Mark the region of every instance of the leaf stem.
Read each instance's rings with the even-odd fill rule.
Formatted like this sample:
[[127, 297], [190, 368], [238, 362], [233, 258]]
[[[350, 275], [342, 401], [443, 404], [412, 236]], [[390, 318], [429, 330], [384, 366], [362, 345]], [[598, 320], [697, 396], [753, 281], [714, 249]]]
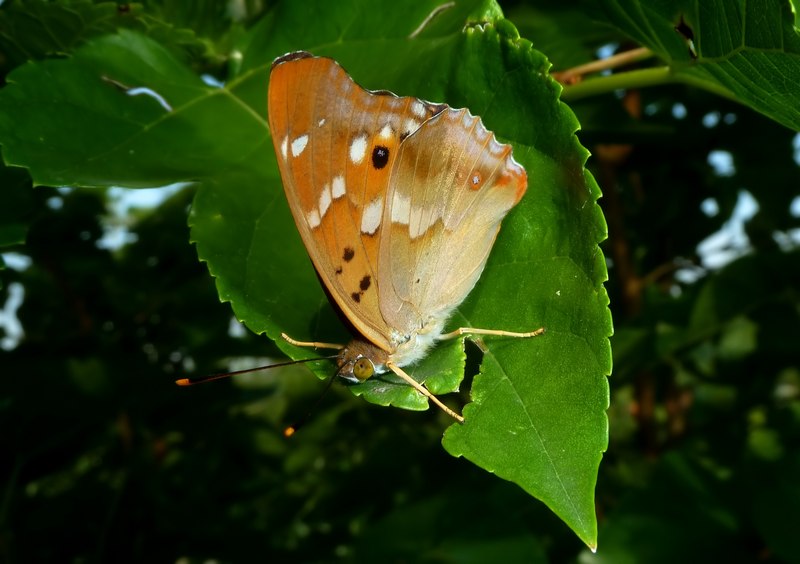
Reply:
[[566, 70], [552, 73], [552, 75], [556, 80], [565, 85], [570, 85], [575, 84], [581, 81], [583, 76], [590, 74], [621, 67], [636, 62], [641, 61], [656, 55], [650, 49], [643, 47], [622, 52], [611, 56], [584, 64], [576, 66]]

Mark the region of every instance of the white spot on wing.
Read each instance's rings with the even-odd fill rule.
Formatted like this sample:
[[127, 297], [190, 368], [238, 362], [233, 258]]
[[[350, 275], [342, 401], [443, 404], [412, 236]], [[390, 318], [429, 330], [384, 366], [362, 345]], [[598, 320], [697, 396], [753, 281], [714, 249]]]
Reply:
[[413, 119], [407, 119], [405, 122], [405, 127], [404, 131], [408, 132], [408, 134], [410, 134], [414, 132], [420, 127], [420, 123], [417, 121]]
[[361, 228], [361, 232], [369, 235], [374, 234], [380, 225], [383, 212], [383, 198], [380, 196], [376, 198], [365, 207], [362, 215]]
[[414, 114], [421, 118], [424, 118], [426, 114], [424, 106], [422, 102], [417, 100], [412, 103], [411, 110]]
[[391, 218], [392, 222], [404, 225], [408, 225], [410, 220], [410, 201], [408, 197], [404, 197], [399, 191], [395, 191], [392, 201]]
[[330, 206], [332, 201], [332, 197], [330, 185], [326, 183], [323, 187], [319, 200], [319, 212], [320, 218], [323, 218], [327, 212]]
[[304, 150], [306, 148], [308, 141], [308, 135], [301, 135], [294, 140], [291, 144], [291, 148], [292, 156], [295, 157], [299, 156]]
[[383, 139], [389, 139], [392, 137], [393, 131], [391, 126], [388, 122], [381, 130], [379, 134], [379, 137]]
[[351, 143], [349, 151], [349, 155], [352, 162], [357, 165], [361, 163], [366, 153], [367, 145], [367, 139], [366, 135], [360, 135], [354, 139]]
[[438, 210], [430, 207], [414, 206], [409, 206], [409, 199], [399, 198], [395, 197], [394, 201], [397, 205], [397, 212], [395, 215], [395, 208], [392, 208], [392, 220], [397, 215], [399, 219], [395, 222], [408, 225], [408, 235], [413, 239], [421, 237], [442, 218], [442, 210]]
[[288, 144], [288, 136], [284, 137], [283, 141], [281, 142], [280, 151], [281, 149], [281, 154], [284, 160], [286, 160], [287, 156]]
[[427, 225], [422, 225], [422, 211], [420, 207], [416, 207], [411, 210], [409, 221], [409, 234], [412, 239], [416, 239], [427, 230]]
[[327, 119], [323, 118], [318, 121], [318, 127], [322, 127], [326, 122], [326, 120]]
[[490, 154], [494, 157], [501, 157], [505, 149], [504, 145], [497, 142], [493, 135], [489, 145], [489, 150]]
[[316, 228], [321, 224], [321, 219], [317, 209], [313, 209], [306, 214], [306, 218], [309, 225], [312, 229]]
[[341, 175], [337, 175], [339, 176], [334, 177], [332, 183], [332, 193], [333, 199], [337, 199], [343, 196], [346, 191], [344, 179]]
[[424, 235], [440, 218], [440, 215], [436, 213], [431, 213], [431, 210], [420, 207], [413, 207], [410, 212], [409, 223], [409, 235], [412, 240]]

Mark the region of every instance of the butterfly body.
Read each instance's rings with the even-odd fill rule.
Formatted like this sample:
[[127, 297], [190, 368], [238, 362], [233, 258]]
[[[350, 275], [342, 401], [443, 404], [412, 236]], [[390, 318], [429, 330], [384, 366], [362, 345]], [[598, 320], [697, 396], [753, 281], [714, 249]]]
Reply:
[[[392, 350], [387, 350], [361, 339], [354, 339], [341, 349], [337, 362], [339, 369], [338, 373], [342, 378], [355, 383], [360, 382], [373, 375], [391, 372], [390, 364], [400, 367], [409, 365], [425, 357], [428, 351], [435, 343], [443, 332], [442, 327], [447, 318], [441, 318], [441, 322], [435, 321], [423, 326], [419, 330], [406, 335], [393, 333], [391, 343]], [[368, 359], [372, 365], [372, 371], [368, 372], [369, 376], [359, 376], [356, 364], [361, 358]]]
[[[297, 227], [322, 283], [340, 310], [360, 335], [339, 355], [339, 374], [349, 380], [364, 380], [358, 374], [390, 372], [420, 360], [441, 336], [448, 318], [475, 285], [485, 265], [504, 216], [520, 201], [528, 185], [525, 170], [512, 158], [510, 145], [501, 144], [470, 111], [379, 91], [371, 92], [359, 87], [335, 61], [297, 51], [274, 61], [269, 88], [269, 124], [286, 195]], [[361, 370], [363, 358], [369, 361], [373, 370]]]

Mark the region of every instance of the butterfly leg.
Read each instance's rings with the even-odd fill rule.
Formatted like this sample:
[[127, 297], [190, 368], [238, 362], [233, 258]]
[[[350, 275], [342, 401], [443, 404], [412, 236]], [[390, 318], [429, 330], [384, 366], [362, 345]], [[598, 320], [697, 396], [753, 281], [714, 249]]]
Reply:
[[539, 336], [545, 332], [545, 328], [540, 328], [534, 331], [528, 332], [512, 332], [501, 330], [484, 329], [476, 328], [461, 327], [451, 332], [439, 336], [437, 340], [447, 340], [455, 338], [462, 335], [486, 335], [512, 337], [519, 338], [523, 338]]
[[443, 403], [426, 388], [421, 384], [409, 375], [398, 366], [391, 362], [387, 362], [386, 366], [406, 382], [428, 398], [446, 413], [461, 423], [464, 423], [464, 418], [448, 407]]
[[303, 347], [321, 348], [330, 349], [340, 350], [344, 348], [343, 345], [319, 342], [309, 342], [299, 341], [294, 339], [290, 337], [285, 333], [281, 333], [281, 337], [286, 341], [294, 346]]

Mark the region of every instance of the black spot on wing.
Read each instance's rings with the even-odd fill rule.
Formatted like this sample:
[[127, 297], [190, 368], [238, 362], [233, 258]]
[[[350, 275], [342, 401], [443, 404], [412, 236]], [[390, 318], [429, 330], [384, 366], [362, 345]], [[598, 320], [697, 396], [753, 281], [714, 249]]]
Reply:
[[372, 154], [372, 163], [374, 168], [378, 170], [383, 169], [388, 162], [389, 158], [389, 150], [386, 146], [378, 145], [374, 147]]

